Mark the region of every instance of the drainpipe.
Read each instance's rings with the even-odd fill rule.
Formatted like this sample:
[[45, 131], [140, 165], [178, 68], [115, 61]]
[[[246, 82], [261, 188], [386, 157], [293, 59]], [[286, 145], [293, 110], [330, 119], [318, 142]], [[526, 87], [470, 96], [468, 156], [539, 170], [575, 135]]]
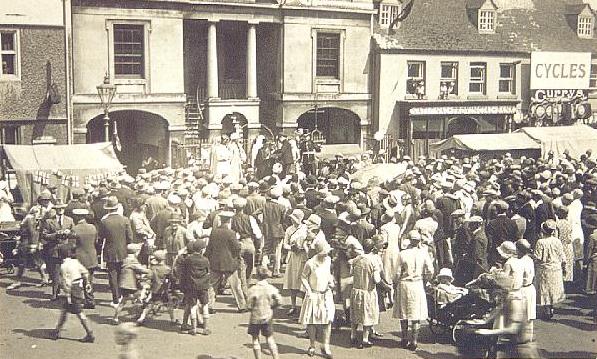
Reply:
[[63, 0], [63, 15], [64, 35], [65, 57], [66, 102], [67, 132], [67, 144], [73, 144], [73, 124], [72, 101], [73, 86], [72, 85], [72, 61], [71, 55], [72, 51], [72, 23], [71, 0]]

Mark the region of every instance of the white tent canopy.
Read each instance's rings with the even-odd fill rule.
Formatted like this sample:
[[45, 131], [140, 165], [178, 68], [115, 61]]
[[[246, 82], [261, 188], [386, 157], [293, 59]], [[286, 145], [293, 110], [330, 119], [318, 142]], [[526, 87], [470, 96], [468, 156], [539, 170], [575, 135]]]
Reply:
[[572, 158], [578, 158], [589, 149], [594, 153], [597, 153], [597, 130], [585, 125], [574, 125], [572, 126], [540, 127], [527, 127], [517, 130], [516, 133], [523, 133], [540, 143], [541, 147], [542, 156], [546, 158], [549, 151], [553, 151], [556, 157], [561, 157], [566, 149]]

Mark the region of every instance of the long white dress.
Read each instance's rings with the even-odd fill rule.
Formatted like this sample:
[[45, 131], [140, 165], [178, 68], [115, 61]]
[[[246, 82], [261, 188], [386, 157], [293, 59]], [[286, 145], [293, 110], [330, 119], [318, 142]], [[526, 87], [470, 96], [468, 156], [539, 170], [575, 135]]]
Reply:
[[534, 285], [534, 281], [535, 273], [534, 263], [531, 257], [525, 254], [520, 260], [523, 271], [523, 283], [521, 291], [523, 297], [526, 303], [527, 307], [527, 319], [532, 320], [536, 319], [536, 310], [537, 296], [536, 289]]
[[575, 199], [568, 207], [568, 219], [571, 225], [572, 232], [571, 234], [573, 246], [574, 247], [575, 259], [583, 259], [584, 235], [582, 228], [581, 219], [581, 215], [583, 210], [583, 206], [580, 199]]
[[211, 164], [210, 168], [215, 177], [223, 178], [231, 174], [231, 169], [232, 153], [228, 147], [229, 146], [219, 143], [213, 145], [212, 149], [211, 158]]
[[312, 291], [310, 295], [306, 295], [302, 303], [299, 322], [304, 325], [313, 324], [321, 324], [319, 325], [329, 324], [333, 321], [335, 313], [335, 307], [332, 290], [333, 284], [333, 277], [331, 271], [331, 258], [327, 257], [323, 262], [319, 262], [315, 256], [306, 262], [302, 274], [302, 278], [306, 279], [310, 286]]
[[382, 256], [384, 277], [390, 286], [393, 282], [393, 275], [397, 272], [398, 256], [401, 250], [400, 245], [400, 225], [392, 221], [381, 226], [381, 233], [388, 245]]

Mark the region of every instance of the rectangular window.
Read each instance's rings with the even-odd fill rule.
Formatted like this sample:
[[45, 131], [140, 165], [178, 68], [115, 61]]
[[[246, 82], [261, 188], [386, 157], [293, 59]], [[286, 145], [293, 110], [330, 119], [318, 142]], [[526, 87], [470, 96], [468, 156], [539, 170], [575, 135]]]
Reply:
[[401, 6], [380, 4], [379, 13], [379, 22], [380, 26], [389, 26], [397, 17], [400, 11], [400, 7]]
[[14, 144], [19, 144], [21, 143], [20, 138], [20, 134], [19, 127], [15, 126], [11, 126], [13, 127], [3, 127], [0, 131], [0, 135], [1, 144], [13, 145]]
[[0, 56], [2, 65], [0, 71], [0, 75], [10, 75], [17, 76], [17, 63], [18, 59], [17, 44], [17, 36], [15, 31], [0, 31]]
[[339, 78], [340, 52], [340, 33], [317, 33], [316, 74], [317, 77], [324, 77]]
[[469, 92], [472, 94], [479, 94], [486, 95], [486, 63], [476, 62], [470, 63], [470, 73]]
[[478, 28], [480, 32], [494, 32], [495, 30], [495, 11], [489, 10], [479, 10], [478, 21]]
[[591, 91], [593, 92], [597, 92], [597, 64], [591, 64], [590, 79], [590, 84], [589, 86]]
[[514, 94], [516, 93], [515, 74], [516, 70], [514, 64], [500, 64], [500, 76], [498, 86], [498, 92], [503, 93]]
[[425, 62], [419, 61], [408, 61], [407, 64], [407, 81], [406, 86], [407, 94], [417, 95], [420, 96], [425, 94]]
[[441, 62], [440, 87], [440, 93], [441, 97], [447, 98], [447, 96], [451, 94], [456, 95], [458, 94], [458, 62]]
[[577, 33], [579, 37], [590, 38], [594, 37], [593, 36], [593, 17], [589, 16], [579, 16], [578, 19]]
[[114, 24], [114, 72], [116, 77], [125, 78], [145, 78], [145, 54], [144, 29], [144, 25], [118, 24]]

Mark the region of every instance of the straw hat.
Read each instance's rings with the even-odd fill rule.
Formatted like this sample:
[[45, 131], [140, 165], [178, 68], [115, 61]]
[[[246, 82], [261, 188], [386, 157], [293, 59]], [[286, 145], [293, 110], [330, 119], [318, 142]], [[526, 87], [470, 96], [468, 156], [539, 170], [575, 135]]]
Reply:
[[327, 241], [319, 241], [315, 243], [314, 247], [314, 251], [318, 254], [328, 254], [331, 250], [332, 249], [330, 245], [329, 245]]
[[306, 221], [303, 222], [309, 226], [315, 226], [319, 228], [321, 227], [321, 225], [322, 221], [320, 216], [316, 214], [311, 214]]
[[299, 209], [296, 209], [292, 211], [292, 212], [289, 216], [290, 219], [297, 224], [302, 222], [304, 218], [304, 213], [303, 211]]

